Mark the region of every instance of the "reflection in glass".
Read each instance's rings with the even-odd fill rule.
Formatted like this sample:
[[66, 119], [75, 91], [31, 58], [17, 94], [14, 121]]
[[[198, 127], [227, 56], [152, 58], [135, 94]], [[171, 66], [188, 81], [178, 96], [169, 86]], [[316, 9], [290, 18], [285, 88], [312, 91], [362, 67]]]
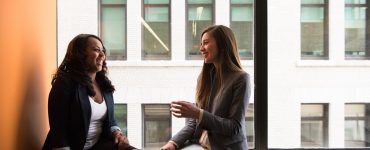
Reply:
[[143, 107], [143, 117], [144, 123], [143, 121], [144, 131], [144, 148], [152, 148], [157, 149], [167, 143], [167, 142], [171, 137], [171, 117], [170, 110], [169, 112], [170, 106], [167, 104], [144, 104]]
[[186, 48], [187, 54], [186, 52], [187, 59], [201, 59], [201, 56], [199, 50], [200, 47], [201, 35], [200, 35], [205, 28], [211, 25], [213, 25], [214, 21], [213, 17], [214, 9], [214, 5], [212, 0], [202, 0], [196, 1], [192, 0], [188, 0], [187, 3], [187, 15], [186, 36]]
[[125, 1], [119, 1], [103, 0], [100, 9], [101, 7], [101, 26], [100, 35], [103, 41], [105, 47], [107, 51], [106, 52], [106, 56], [108, 60], [122, 60], [126, 59], [126, 6]]
[[346, 104], [345, 107], [345, 147], [369, 147], [370, 145], [370, 131], [369, 118], [370, 116], [368, 115], [369, 111], [369, 104]]
[[328, 32], [327, 26], [328, 22], [327, 11], [327, 0], [302, 0], [301, 9], [301, 55], [302, 59], [328, 59]]
[[327, 105], [325, 104], [302, 104], [301, 107], [301, 147], [326, 147], [328, 146], [328, 142], [327, 136], [328, 132], [327, 130], [328, 126]]
[[125, 136], [127, 136], [127, 105], [125, 104], [115, 104], [114, 107], [114, 114], [116, 121], [118, 125], [121, 129]]
[[253, 1], [251, 0], [231, 0], [231, 9], [230, 7], [231, 13], [231, 18], [230, 26], [233, 30], [234, 31], [238, 46], [238, 48], [241, 59], [252, 59], [253, 57], [253, 16], [254, 18], [253, 11]]
[[367, 45], [366, 44], [366, 25], [367, 3], [365, 0], [361, 1], [357, 0], [356, 1], [352, 0], [346, 0], [345, 7], [345, 53], [346, 59], [359, 59], [368, 58], [368, 52], [366, 49]]
[[143, 59], [162, 59], [169, 60], [171, 55], [170, 51], [171, 47], [170, 46], [170, 7], [169, 0], [162, 0], [158, 1], [150, 0], [144, 0], [144, 11], [142, 20], [143, 28], [143, 56], [142, 54]]

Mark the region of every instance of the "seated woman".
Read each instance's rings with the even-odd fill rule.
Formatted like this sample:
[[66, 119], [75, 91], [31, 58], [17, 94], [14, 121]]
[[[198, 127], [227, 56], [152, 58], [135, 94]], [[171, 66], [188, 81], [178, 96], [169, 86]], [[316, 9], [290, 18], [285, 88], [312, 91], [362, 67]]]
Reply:
[[61, 150], [104, 149], [136, 149], [130, 145], [127, 138], [123, 135], [114, 118], [114, 105], [112, 92], [116, 90], [107, 76], [107, 70], [105, 53], [105, 49], [100, 38], [94, 35], [88, 34], [81, 34], [74, 37], [68, 46], [67, 52], [62, 62], [52, 80], [52, 88], [49, 94], [48, 105], [49, 121], [50, 129], [42, 150], [47, 150], [56, 149]]

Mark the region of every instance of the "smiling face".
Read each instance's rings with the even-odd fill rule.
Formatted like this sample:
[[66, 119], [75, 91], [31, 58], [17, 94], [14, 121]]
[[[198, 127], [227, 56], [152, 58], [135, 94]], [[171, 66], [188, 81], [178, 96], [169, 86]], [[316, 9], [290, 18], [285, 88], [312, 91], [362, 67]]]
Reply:
[[215, 63], [216, 59], [217, 61], [218, 51], [219, 51], [217, 46], [215, 38], [208, 32], [207, 32], [203, 34], [201, 41], [200, 51], [204, 59], [204, 62], [207, 63]]
[[105, 55], [103, 47], [101, 42], [97, 39], [93, 37], [89, 37], [87, 43], [86, 53], [87, 57], [86, 58], [86, 62], [89, 68], [89, 72], [91, 72], [95, 73], [101, 71], [103, 66], [103, 63], [105, 59]]

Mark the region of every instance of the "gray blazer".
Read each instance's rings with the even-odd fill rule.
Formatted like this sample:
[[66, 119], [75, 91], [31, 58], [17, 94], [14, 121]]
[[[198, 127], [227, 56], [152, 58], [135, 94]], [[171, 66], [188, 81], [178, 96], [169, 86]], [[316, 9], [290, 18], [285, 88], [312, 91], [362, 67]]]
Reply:
[[246, 72], [243, 71], [239, 72], [227, 72], [224, 81], [224, 90], [216, 93], [217, 89], [212, 89], [209, 106], [208, 110], [204, 110], [201, 122], [196, 123], [195, 119], [189, 119], [183, 129], [174, 136], [171, 140], [177, 143], [180, 148], [192, 143], [198, 143], [201, 134], [203, 130], [207, 130], [209, 140], [212, 150], [247, 150], [247, 147], [245, 131], [245, 113], [248, 103], [250, 95], [250, 83], [249, 76]]

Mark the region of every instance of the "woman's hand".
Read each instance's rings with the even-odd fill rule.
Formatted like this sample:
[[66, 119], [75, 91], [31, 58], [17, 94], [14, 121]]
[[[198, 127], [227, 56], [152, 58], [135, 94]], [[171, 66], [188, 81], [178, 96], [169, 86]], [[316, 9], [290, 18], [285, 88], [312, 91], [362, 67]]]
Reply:
[[170, 110], [174, 116], [180, 118], [182, 117], [187, 118], [191, 118], [198, 119], [200, 115], [200, 109], [193, 104], [189, 102], [183, 101], [173, 101], [172, 103], [171, 101], [171, 106]]
[[167, 144], [160, 148], [160, 150], [175, 150], [176, 149], [174, 144], [169, 142]]
[[124, 136], [121, 131], [116, 130], [116, 132], [115, 130], [113, 134], [114, 138], [114, 143], [118, 145], [118, 149], [121, 150], [127, 149], [130, 145], [129, 146], [129, 142], [127, 138], [127, 137]]

